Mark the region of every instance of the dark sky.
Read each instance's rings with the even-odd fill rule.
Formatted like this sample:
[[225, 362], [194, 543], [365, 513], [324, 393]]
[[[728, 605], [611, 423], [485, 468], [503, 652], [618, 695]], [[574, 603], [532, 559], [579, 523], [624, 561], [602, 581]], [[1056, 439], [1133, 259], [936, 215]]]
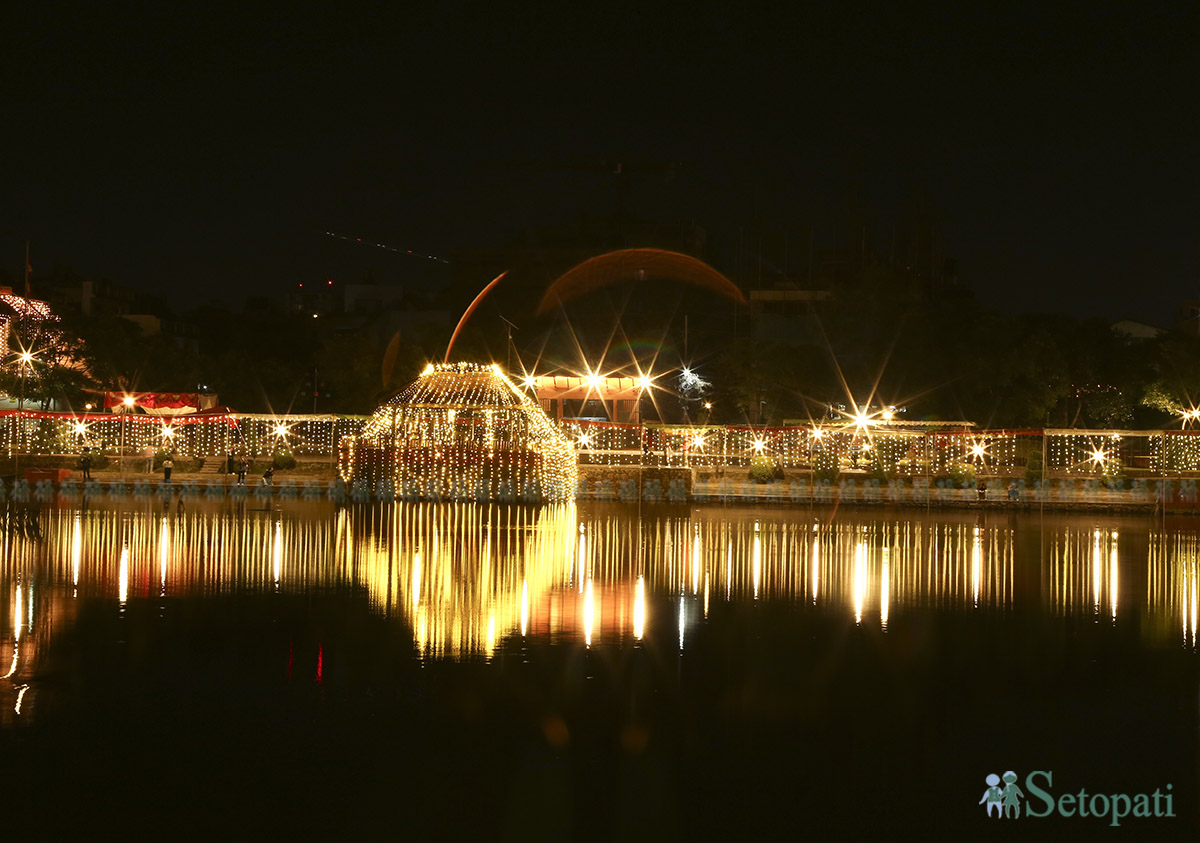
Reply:
[[[929, 6], [903, 3], [889, 10], [852, 5], [759, 14], [744, 4], [521, 7], [396, 3], [387, 8], [285, 4], [266, 14], [234, 5], [18, 4], [3, 11], [3, 205], [0, 211], [0, 263], [19, 276], [24, 238], [32, 239], [35, 272], [58, 263], [164, 293], [179, 303], [283, 291], [299, 281], [357, 273], [363, 248], [323, 236], [328, 229], [436, 256], [503, 242], [523, 227], [613, 211], [612, 162], [677, 162], [676, 177], [637, 179], [632, 210], [642, 216], [693, 219], [719, 238], [750, 226], [816, 227], [823, 245], [835, 246], [847, 204], [858, 201], [877, 230], [886, 230], [919, 191], [929, 197], [964, 279], [988, 305], [1169, 322], [1180, 299], [1199, 296], [1196, 27], [1188, 3]], [[421, 259], [387, 252], [368, 259], [398, 277], [429, 274]]]

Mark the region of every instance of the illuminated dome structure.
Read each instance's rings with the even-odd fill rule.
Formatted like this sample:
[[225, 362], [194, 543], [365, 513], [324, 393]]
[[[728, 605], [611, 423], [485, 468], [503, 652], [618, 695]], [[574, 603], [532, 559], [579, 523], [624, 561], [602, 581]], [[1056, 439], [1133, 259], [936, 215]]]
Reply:
[[377, 408], [359, 436], [343, 438], [339, 452], [339, 473], [350, 484], [364, 483], [374, 488], [390, 483], [399, 498], [440, 500], [573, 501], [578, 474], [575, 447], [551, 421], [535, 401], [515, 386], [495, 364], [447, 363], [429, 366], [419, 379]]

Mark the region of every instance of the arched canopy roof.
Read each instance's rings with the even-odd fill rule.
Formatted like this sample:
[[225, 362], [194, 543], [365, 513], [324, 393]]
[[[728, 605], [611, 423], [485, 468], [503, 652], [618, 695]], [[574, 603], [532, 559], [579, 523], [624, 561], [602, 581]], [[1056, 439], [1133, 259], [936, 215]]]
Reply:
[[675, 281], [694, 285], [744, 304], [745, 298], [740, 289], [724, 275], [696, 258], [676, 252], [646, 248], [636, 248], [612, 252], [591, 258], [577, 265], [554, 281], [546, 291], [537, 309], [537, 314], [542, 315], [562, 303], [610, 285], [649, 280]]

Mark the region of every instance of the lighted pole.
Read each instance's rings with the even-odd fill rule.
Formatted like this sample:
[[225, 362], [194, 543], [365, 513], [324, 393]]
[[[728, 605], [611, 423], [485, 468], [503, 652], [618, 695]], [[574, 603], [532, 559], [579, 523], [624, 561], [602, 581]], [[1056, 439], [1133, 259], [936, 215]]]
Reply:
[[123, 478], [125, 474], [125, 448], [127, 417], [134, 403], [134, 397], [126, 395], [123, 400], [120, 452], [120, 473]]
[[26, 371], [34, 356], [31, 351], [23, 351], [19, 356], [19, 366], [20, 382], [16, 433], [16, 439], [14, 455], [14, 472], [19, 478], [19, 458], [21, 449], [23, 429], [24, 428], [22, 415], [24, 398]]

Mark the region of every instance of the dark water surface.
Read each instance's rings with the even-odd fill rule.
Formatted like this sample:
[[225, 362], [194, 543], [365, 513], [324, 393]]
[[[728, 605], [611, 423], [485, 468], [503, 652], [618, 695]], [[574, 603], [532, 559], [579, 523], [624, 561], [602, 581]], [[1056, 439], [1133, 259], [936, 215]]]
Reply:
[[[343, 507], [298, 501], [189, 501], [183, 510], [129, 497], [89, 508], [43, 508], [40, 539], [18, 528], [0, 536], [0, 765], [7, 826], [43, 837], [119, 832], [179, 837], [360, 835], [392, 839], [914, 839], [1194, 839], [1199, 828], [1200, 658], [1197, 653], [1199, 520], [1110, 515], [991, 515], [880, 509], [576, 506], [535, 508], [445, 504]], [[1053, 772], [1052, 794], [1159, 795], [1160, 817], [1030, 817], [1000, 819], [985, 812], [988, 774]]]

